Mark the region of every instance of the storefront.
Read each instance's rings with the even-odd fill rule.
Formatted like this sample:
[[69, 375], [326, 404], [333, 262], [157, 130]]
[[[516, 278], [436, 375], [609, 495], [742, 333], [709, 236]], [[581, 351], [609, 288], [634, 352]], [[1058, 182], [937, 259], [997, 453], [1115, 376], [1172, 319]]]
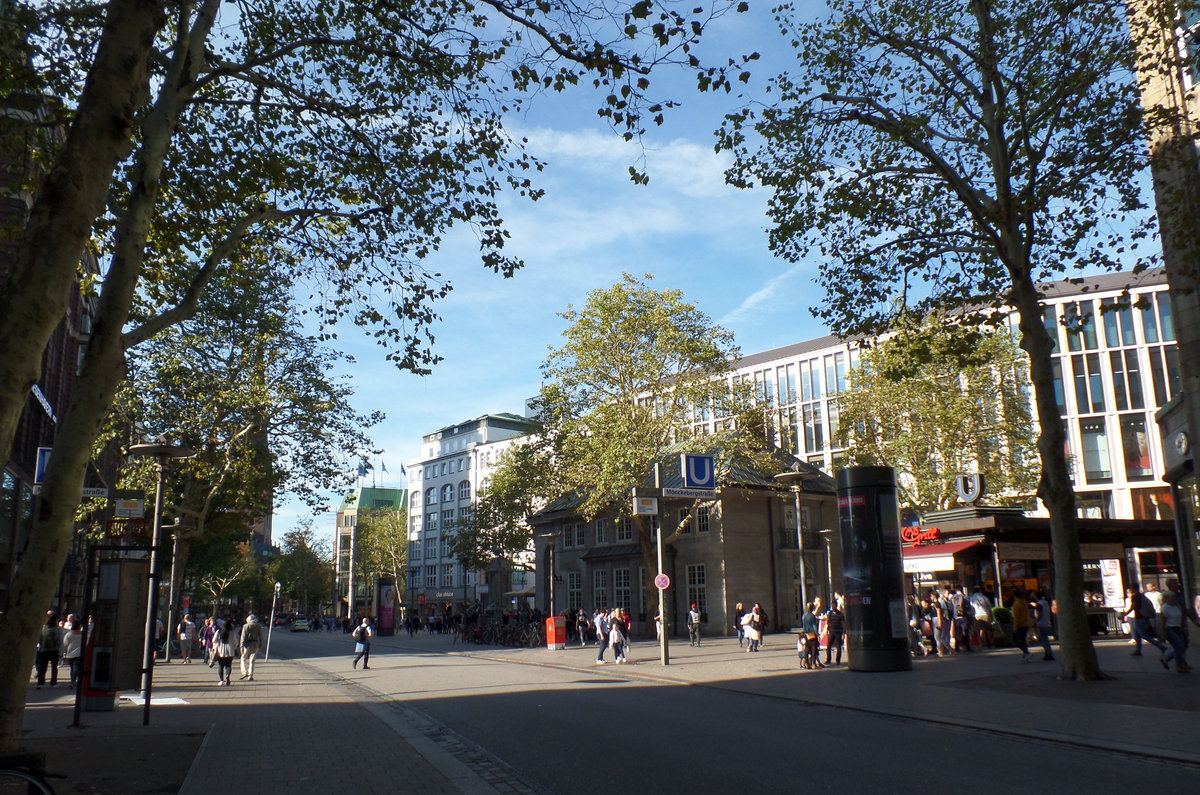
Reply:
[[[1027, 517], [1016, 511], [979, 507], [930, 514], [924, 526], [902, 528], [904, 566], [913, 593], [922, 594], [947, 586], [963, 586], [969, 593], [979, 586], [989, 597], [1001, 592], [1006, 601], [1014, 588], [1053, 590], [1053, 571], [1048, 517]], [[1142, 584], [1152, 570], [1156, 577], [1171, 576], [1160, 572], [1173, 566], [1174, 524], [1168, 520], [1078, 519], [1085, 579], [1085, 598], [1095, 618], [1093, 630], [1110, 631], [1116, 628], [1114, 609], [1122, 605], [1125, 583]]]

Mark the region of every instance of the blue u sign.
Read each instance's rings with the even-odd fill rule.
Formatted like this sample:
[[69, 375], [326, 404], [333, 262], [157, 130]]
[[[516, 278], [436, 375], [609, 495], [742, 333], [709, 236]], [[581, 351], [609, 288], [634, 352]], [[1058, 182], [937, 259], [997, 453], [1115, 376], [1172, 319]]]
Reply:
[[713, 456], [681, 454], [680, 464], [684, 488], [707, 489], [716, 489]]

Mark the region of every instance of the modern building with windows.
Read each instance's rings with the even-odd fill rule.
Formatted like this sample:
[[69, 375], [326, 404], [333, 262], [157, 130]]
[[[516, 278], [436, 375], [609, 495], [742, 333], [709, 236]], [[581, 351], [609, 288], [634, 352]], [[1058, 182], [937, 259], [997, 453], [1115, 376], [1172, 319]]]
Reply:
[[[1174, 517], [1173, 498], [1164, 479], [1163, 446], [1154, 429], [1154, 413], [1179, 392], [1180, 380], [1174, 321], [1166, 281], [1160, 270], [1141, 274], [1115, 273], [1047, 286], [1043, 303], [1046, 328], [1056, 342], [1054, 364], [1058, 402], [1067, 435], [1080, 513], [1083, 517], [1166, 519]], [[838, 396], [847, 389], [849, 373], [858, 365], [859, 342], [825, 337], [742, 357], [735, 366], [730, 382], [747, 382], [772, 419], [777, 446], [830, 473], [840, 468], [845, 450], [833, 444], [838, 430]], [[699, 432], [712, 432], [722, 427], [722, 420], [697, 410], [693, 427]], [[1015, 312], [1009, 320], [1014, 339], [1018, 329]], [[1130, 301], [1120, 300], [1128, 285]]]
[[490, 414], [431, 432], [422, 438], [423, 458], [406, 464], [409, 475], [411, 494], [409, 532], [407, 607], [420, 616], [461, 613], [473, 605], [504, 609], [532, 594], [532, 579], [525, 567], [500, 564], [485, 572], [465, 570], [450, 553], [454, 523], [468, 516], [480, 489], [486, 485], [504, 450], [535, 427], [531, 417], [504, 413]]
[[[1164, 542], [1163, 521], [1175, 517], [1176, 505], [1170, 484], [1164, 481], [1164, 448], [1155, 428], [1155, 412], [1179, 393], [1180, 379], [1174, 320], [1165, 279], [1160, 270], [1138, 274], [1116, 273], [1057, 283], [1045, 287], [1045, 326], [1055, 340], [1056, 393], [1066, 433], [1080, 517], [1104, 523], [1103, 536], [1122, 550], [1126, 580], [1163, 583], [1177, 569], [1172, 546]], [[781, 545], [796, 534], [785, 512], [789, 496], [763, 482], [755, 500], [709, 506], [698, 524], [710, 528], [681, 543], [669, 574], [687, 605], [705, 600], [720, 607], [709, 614], [723, 616], [736, 600], [771, 598], [782, 623], [798, 618], [799, 567]], [[845, 450], [836, 446], [839, 396], [846, 391], [859, 361], [860, 341], [829, 336], [742, 357], [729, 377], [731, 385], [747, 384], [769, 418], [776, 446], [812, 467], [829, 474], [842, 467]], [[549, 588], [548, 549], [553, 546], [556, 572], [554, 610], [622, 606], [640, 614], [645, 570], [631, 525], [604, 519], [586, 523], [571, 515], [568, 505], [550, 506], [539, 518], [540, 588]], [[830, 543], [830, 557], [837, 548], [836, 517], [822, 511], [800, 517], [809, 552]], [[691, 425], [696, 434], [716, 433], [731, 420], [698, 406]], [[1027, 570], [1048, 577], [1049, 545], [1030, 544]], [[1101, 562], [1097, 559], [1084, 562], [1094, 576], [1085, 576], [1099, 591]], [[1110, 520], [1145, 520], [1141, 531], [1128, 524], [1128, 543], [1120, 544], [1123, 524]], [[963, 579], [967, 572], [951, 570], [928, 581]], [[808, 583], [810, 592], [823, 592], [819, 577]], [[733, 526], [743, 535], [731, 544], [726, 540]], [[539, 592], [539, 604], [549, 609], [549, 594]], [[762, 547], [755, 556], [738, 554], [757, 545]], [[1137, 539], [1156, 539], [1158, 543], [1142, 548]], [[1015, 313], [1009, 320], [1010, 332], [1017, 334]], [[820, 572], [819, 558], [806, 568]], [[794, 565], [779, 565], [788, 554]], [[1045, 511], [1034, 509], [1030, 520]], [[730, 575], [737, 560], [739, 574]]]
[[382, 510], [404, 511], [408, 506], [408, 489], [360, 487], [344, 497], [336, 515], [337, 528], [334, 537], [334, 560], [337, 601], [335, 608], [338, 617], [356, 618], [361, 615], [375, 615], [375, 583], [369, 582], [356, 570], [358, 530], [359, 519], [364, 512]]

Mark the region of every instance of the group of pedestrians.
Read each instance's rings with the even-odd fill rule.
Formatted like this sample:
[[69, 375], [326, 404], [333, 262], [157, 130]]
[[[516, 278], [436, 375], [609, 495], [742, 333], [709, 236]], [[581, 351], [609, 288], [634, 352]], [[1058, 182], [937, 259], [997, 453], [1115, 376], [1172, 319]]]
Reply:
[[[909, 608], [913, 630], [913, 651], [915, 655], [928, 654], [947, 656], [993, 646], [993, 599], [976, 585], [969, 596], [961, 585], [947, 586], [927, 592], [923, 597], [910, 597]], [[1029, 616], [1022, 615], [1025, 629], [1021, 640], [1027, 640], [1030, 629], [1044, 619], [1046, 631], [1037, 633], [1047, 644], [1050, 633], [1050, 610], [1044, 594], [1039, 592], [1040, 596], [1033, 601], [1044, 602], [1046, 609], [1039, 614], [1029, 613], [1035, 620], [1029, 624]], [[1029, 607], [1032, 603], [1030, 595], [1023, 592], [1024, 606]], [[1053, 659], [1053, 655], [1047, 646], [1047, 659]], [[1012, 638], [1015, 646], [1017, 638]]]
[[1131, 656], [1142, 656], [1142, 645], [1143, 641], [1157, 648], [1161, 653], [1160, 662], [1164, 669], [1170, 670], [1170, 663], [1174, 660], [1177, 673], [1189, 673], [1191, 668], [1186, 659], [1186, 650], [1188, 645], [1187, 624], [1188, 620], [1200, 628], [1200, 619], [1194, 607], [1184, 599], [1178, 580], [1172, 580], [1167, 583], [1167, 591], [1160, 591], [1155, 583], [1148, 584], [1145, 593], [1135, 587], [1128, 588], [1120, 617], [1122, 621], [1127, 623], [1135, 650]]
[[615, 608], [611, 611], [602, 608], [596, 610], [591, 621], [591, 627], [594, 632], [598, 646], [596, 664], [605, 664], [605, 650], [611, 647], [615, 663], [624, 664], [628, 662], [627, 653], [632, 627], [632, 618], [625, 608]]
[[[801, 662], [801, 668], [805, 670], [815, 670], [836, 664], [841, 666], [845, 631], [844, 603], [841, 595], [835, 593], [827, 609], [819, 596], [805, 605], [806, 609], [801, 619], [801, 629], [797, 642], [797, 649]], [[826, 645], [825, 661], [821, 662], [819, 658], [820, 624], [823, 619], [825, 623]]]
[[265, 640], [263, 627], [256, 614], [250, 614], [244, 623], [225, 617], [207, 617], [199, 628], [193, 621], [190, 614], [185, 614], [175, 629], [175, 634], [179, 642], [182, 661], [186, 664], [191, 664], [197, 642], [202, 651], [205, 663], [211, 668], [216, 668], [218, 676], [217, 686], [230, 686], [234, 657], [239, 658], [240, 680], [253, 681], [256, 661]]
[[40, 631], [35, 657], [35, 672], [38, 690], [46, 685], [46, 680], [49, 675], [49, 687], [58, 686], [58, 674], [60, 665], [67, 665], [69, 672], [69, 685], [73, 690], [78, 684], [82, 658], [83, 624], [74, 614], [67, 614], [64, 618], [58, 611], [50, 610]]
[[747, 652], [758, 652], [762, 646], [763, 636], [768, 626], [768, 617], [766, 612], [757, 601], [750, 610], [746, 610], [743, 603], [738, 602], [734, 610], [734, 628], [738, 636], [739, 647], [745, 647]]

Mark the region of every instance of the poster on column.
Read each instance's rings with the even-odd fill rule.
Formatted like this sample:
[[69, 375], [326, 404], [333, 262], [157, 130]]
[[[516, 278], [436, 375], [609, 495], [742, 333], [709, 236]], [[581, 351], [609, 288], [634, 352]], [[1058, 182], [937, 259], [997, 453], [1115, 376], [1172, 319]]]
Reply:
[[1100, 564], [1104, 602], [1105, 607], [1121, 609], [1124, 605], [1124, 588], [1119, 559], [1100, 559]]
[[377, 581], [377, 615], [376, 632], [381, 636], [392, 636], [395, 631], [395, 620], [396, 590], [393, 578], [384, 576]]

